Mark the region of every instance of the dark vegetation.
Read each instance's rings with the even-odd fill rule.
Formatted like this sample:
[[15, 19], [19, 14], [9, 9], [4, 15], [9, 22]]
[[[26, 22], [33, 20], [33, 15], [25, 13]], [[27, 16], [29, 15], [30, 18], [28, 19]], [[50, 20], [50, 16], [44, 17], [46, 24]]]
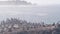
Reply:
[[[8, 19], [4, 21], [5, 20], [1, 21], [0, 28], [0, 34], [60, 34], [60, 26], [59, 22], [55, 24], [56, 23], [50, 24], [46, 24], [48, 25], [44, 24], [44, 22], [41, 23], [43, 24], [37, 23], [31, 23], [24, 20], [22, 20], [15, 18], [10, 18], [12, 19]], [[53, 27], [54, 27], [54, 28], [53, 29]], [[41, 30], [41, 28], [42, 28], [42, 29]]]

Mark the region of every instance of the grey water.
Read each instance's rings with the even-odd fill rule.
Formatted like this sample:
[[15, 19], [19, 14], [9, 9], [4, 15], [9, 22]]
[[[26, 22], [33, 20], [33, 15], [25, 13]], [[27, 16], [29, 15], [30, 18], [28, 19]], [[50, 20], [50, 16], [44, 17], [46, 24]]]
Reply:
[[48, 23], [52, 23], [60, 21], [60, 5], [56, 5], [46, 6], [23, 6], [13, 5], [9, 6], [11, 5], [0, 5], [0, 21], [1, 21], [7, 18], [19, 18], [23, 20], [25, 20], [29, 22], [42, 23], [40, 22]]

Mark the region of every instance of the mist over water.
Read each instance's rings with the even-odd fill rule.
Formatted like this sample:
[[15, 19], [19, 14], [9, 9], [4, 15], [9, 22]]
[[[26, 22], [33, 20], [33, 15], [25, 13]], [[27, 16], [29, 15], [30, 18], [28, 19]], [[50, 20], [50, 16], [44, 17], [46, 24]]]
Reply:
[[25, 20], [29, 22], [29, 21], [32, 22], [39, 23], [43, 21], [46, 23], [51, 23], [59, 21], [60, 20], [59, 16], [60, 18], [59, 14], [60, 14], [59, 10], [60, 12], [59, 7], [60, 9], [59, 5], [53, 6], [30, 6], [26, 7], [28, 6], [24, 6], [12, 5], [7, 5], [3, 6], [5, 5], [0, 5], [0, 20], [3, 20], [7, 18], [12, 18], [10, 17], [15, 18], [19, 18], [23, 20]]

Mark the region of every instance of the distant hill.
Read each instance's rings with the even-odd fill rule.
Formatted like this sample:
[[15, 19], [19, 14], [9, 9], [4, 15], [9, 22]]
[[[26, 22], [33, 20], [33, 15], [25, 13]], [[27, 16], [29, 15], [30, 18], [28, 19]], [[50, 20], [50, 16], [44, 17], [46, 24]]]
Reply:
[[0, 5], [30, 5], [33, 4], [25, 1], [0, 1]]

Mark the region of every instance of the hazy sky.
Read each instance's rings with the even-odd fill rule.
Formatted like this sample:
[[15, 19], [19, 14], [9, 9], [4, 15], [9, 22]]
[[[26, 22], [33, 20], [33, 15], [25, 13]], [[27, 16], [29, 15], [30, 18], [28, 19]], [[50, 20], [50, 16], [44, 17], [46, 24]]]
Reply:
[[[26, 1], [39, 4], [40, 5], [51, 5], [56, 4], [60, 4], [60, 0], [26, 0]], [[0, 1], [4, 1], [6, 0], [2, 0]]]

